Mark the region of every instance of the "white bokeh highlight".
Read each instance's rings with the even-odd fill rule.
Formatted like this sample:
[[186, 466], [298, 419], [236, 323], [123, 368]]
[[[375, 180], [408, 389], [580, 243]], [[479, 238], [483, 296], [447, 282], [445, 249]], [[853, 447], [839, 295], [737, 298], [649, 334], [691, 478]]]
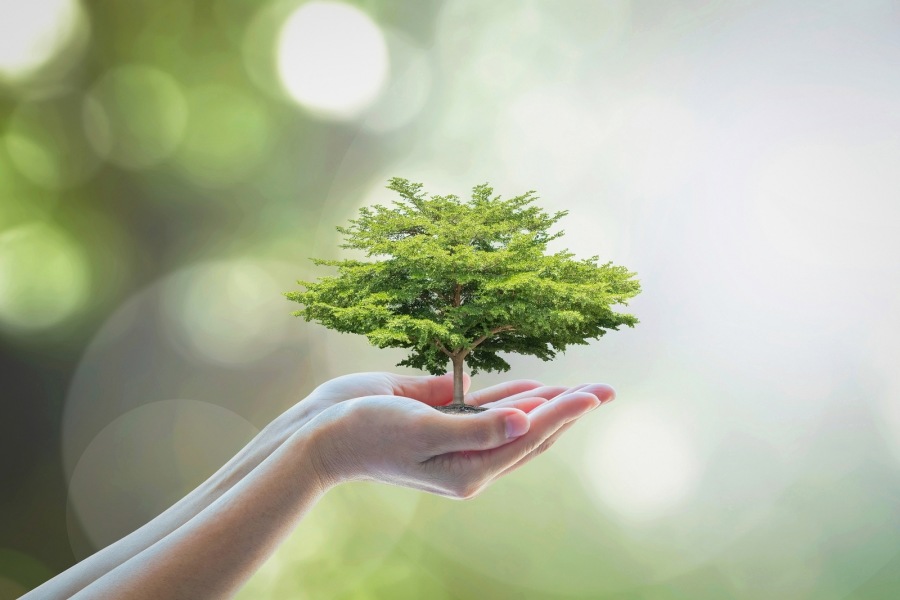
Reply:
[[[94, 550], [102, 548], [141, 526], [181, 498], [224, 464], [259, 432], [257, 428], [235, 412], [214, 404], [192, 400], [173, 399], [144, 404], [118, 417], [97, 434], [79, 458], [69, 481], [69, 516], [76, 519]], [[84, 550], [77, 547], [73, 539], [73, 548], [80, 557]], [[75, 523], [69, 522], [71, 537]]]
[[375, 100], [385, 85], [389, 72], [389, 62], [386, 42], [378, 26], [364, 13], [355, 7], [337, 2], [309, 2], [301, 6], [287, 18], [280, 31], [277, 47], [278, 72], [285, 90], [292, 98], [316, 116], [331, 120], [348, 120], [355, 117]]
[[0, 80], [7, 79], [18, 80], [29, 76], [55, 57], [72, 41], [83, 21], [82, 9], [78, 0], [31, 0], [24, 2], [13, 0], [0, 0]]
[[584, 471], [591, 488], [602, 502], [617, 515], [634, 522], [650, 521], [668, 514], [689, 498], [698, 483], [701, 469], [696, 450], [686, 430], [676, 420], [669, 418], [656, 407], [636, 405], [618, 406], [616, 411], [610, 411], [584, 451]]
[[250, 261], [237, 260], [203, 263], [186, 268], [170, 277], [162, 290], [162, 307], [167, 318], [167, 330], [177, 348], [190, 356], [225, 365], [238, 365], [262, 359], [280, 347], [284, 337], [288, 311], [292, 308], [283, 297], [280, 282], [265, 268]]

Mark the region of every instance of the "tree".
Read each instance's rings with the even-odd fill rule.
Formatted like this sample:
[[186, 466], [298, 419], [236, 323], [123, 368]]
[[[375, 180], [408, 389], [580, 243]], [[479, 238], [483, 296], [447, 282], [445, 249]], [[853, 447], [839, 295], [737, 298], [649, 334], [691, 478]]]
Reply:
[[317, 265], [337, 267], [337, 276], [320, 278], [318, 282], [298, 281], [306, 290], [284, 294], [304, 307], [292, 313], [341, 332], [366, 335], [370, 343], [379, 348], [410, 348], [410, 354], [397, 365], [419, 368], [437, 376], [446, 372], [448, 361], [454, 368], [454, 405], [463, 405], [462, 373], [466, 363], [474, 376], [478, 371], [507, 371], [511, 366], [498, 354], [502, 352], [532, 355], [549, 361], [572, 344], [583, 344], [623, 325], [634, 326], [638, 321], [633, 315], [614, 312], [611, 305], [624, 304], [641, 290], [634, 273], [612, 263], [598, 264], [598, 256], [578, 261], [566, 250], [547, 254], [547, 244], [564, 234], [548, 232], [568, 211], [549, 214], [534, 205], [535, 191], [504, 200], [487, 184], [475, 186], [470, 201], [453, 196], [426, 195], [421, 184], [393, 177], [387, 187], [401, 196], [392, 206], [363, 207], [349, 226], [336, 228], [345, 238], [342, 248], [364, 251], [370, 260], [312, 260]]

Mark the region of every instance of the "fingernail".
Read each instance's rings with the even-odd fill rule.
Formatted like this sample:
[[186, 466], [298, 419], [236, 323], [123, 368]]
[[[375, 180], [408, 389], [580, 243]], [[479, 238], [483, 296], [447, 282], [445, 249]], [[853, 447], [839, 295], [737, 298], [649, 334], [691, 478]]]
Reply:
[[587, 411], [585, 412], [590, 412], [596, 409], [602, 405], [605, 404], [605, 401], [599, 398], [595, 395], [596, 401], [591, 408]]
[[528, 429], [528, 420], [517, 416], [508, 416], [505, 421], [506, 435], [508, 439], [518, 437], [524, 434]]

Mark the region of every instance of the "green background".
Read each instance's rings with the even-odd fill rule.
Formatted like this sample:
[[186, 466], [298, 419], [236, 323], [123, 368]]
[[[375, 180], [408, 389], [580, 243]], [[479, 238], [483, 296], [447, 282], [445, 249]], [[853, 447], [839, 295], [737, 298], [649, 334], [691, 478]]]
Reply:
[[[638, 272], [644, 291], [629, 307], [642, 323], [548, 363], [512, 356], [510, 376], [567, 385], [602, 380], [617, 387], [617, 402], [591, 415], [548, 453], [467, 503], [382, 486], [354, 484], [331, 491], [241, 593], [243, 598], [894, 598], [900, 595], [900, 306], [899, 297], [900, 153], [900, 13], [893, 2], [597, 1], [363, 1], [303, 30], [318, 49], [286, 51], [286, 24], [310, 7], [299, 1], [202, 0], [42, 1], [0, 4], [0, 562], [0, 597], [15, 597], [151, 518], [217, 468], [270, 420], [327, 378], [356, 371], [389, 369], [404, 356], [293, 318], [282, 293], [319, 274], [307, 257], [343, 257], [335, 229], [365, 204], [391, 201], [384, 185], [392, 175], [422, 182], [433, 193], [462, 195], [486, 180], [507, 197], [535, 188], [547, 210], [568, 210], [561, 243], [583, 258], [594, 254]], [[305, 64], [324, 65], [339, 81], [310, 89], [319, 105], [296, 92]], [[476, 389], [505, 379], [493, 373], [475, 378]]]

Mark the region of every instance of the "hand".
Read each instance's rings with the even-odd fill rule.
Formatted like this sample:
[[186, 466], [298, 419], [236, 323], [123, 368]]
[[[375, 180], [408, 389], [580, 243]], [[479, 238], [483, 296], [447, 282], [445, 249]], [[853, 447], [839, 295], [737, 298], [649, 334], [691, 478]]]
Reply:
[[[410, 376], [381, 372], [370, 372], [345, 375], [326, 382], [316, 388], [303, 400], [277, 418], [272, 424], [272, 428], [279, 428], [286, 434], [294, 431], [322, 412], [339, 403], [367, 396], [400, 396], [417, 400], [430, 405], [438, 405], [450, 402], [453, 392], [452, 373], [437, 377], [431, 376]], [[466, 398], [467, 403], [490, 407], [497, 401], [527, 391], [533, 391], [536, 397], [550, 398], [566, 388], [542, 386], [541, 382], [530, 380], [515, 380], [475, 392]], [[469, 375], [464, 374], [464, 391], [468, 390], [470, 383]]]
[[[364, 397], [375, 396], [391, 396], [408, 398], [428, 405], [435, 406], [450, 403], [453, 395], [453, 385], [452, 372], [442, 376], [411, 376], [382, 372], [369, 372], [345, 375], [328, 381], [315, 388], [309, 395], [271, 422], [262, 432], [251, 450], [253, 454], [245, 457], [244, 467], [233, 475], [242, 477], [291, 436], [319, 415], [338, 405]], [[566, 390], [565, 386], [543, 386], [540, 382], [532, 380], [512, 380], [466, 395], [466, 403], [490, 408], [507, 405], [511, 401], [526, 399], [530, 401], [517, 407], [525, 412]], [[468, 390], [470, 383], [469, 375], [464, 374], [463, 383], [464, 391]]]
[[560, 435], [580, 417], [601, 404], [613, 400], [615, 392], [605, 384], [589, 384], [573, 388], [543, 387], [527, 389], [498, 398], [495, 387], [490, 393], [470, 396], [470, 403], [491, 406], [490, 410], [475, 415], [447, 415], [434, 410], [425, 402], [395, 395], [368, 396], [344, 402], [324, 412], [309, 425], [318, 433], [313, 449], [316, 469], [325, 488], [354, 479], [373, 480], [417, 489], [455, 498], [471, 498], [492, 481], [520, 466], [550, 447]]

